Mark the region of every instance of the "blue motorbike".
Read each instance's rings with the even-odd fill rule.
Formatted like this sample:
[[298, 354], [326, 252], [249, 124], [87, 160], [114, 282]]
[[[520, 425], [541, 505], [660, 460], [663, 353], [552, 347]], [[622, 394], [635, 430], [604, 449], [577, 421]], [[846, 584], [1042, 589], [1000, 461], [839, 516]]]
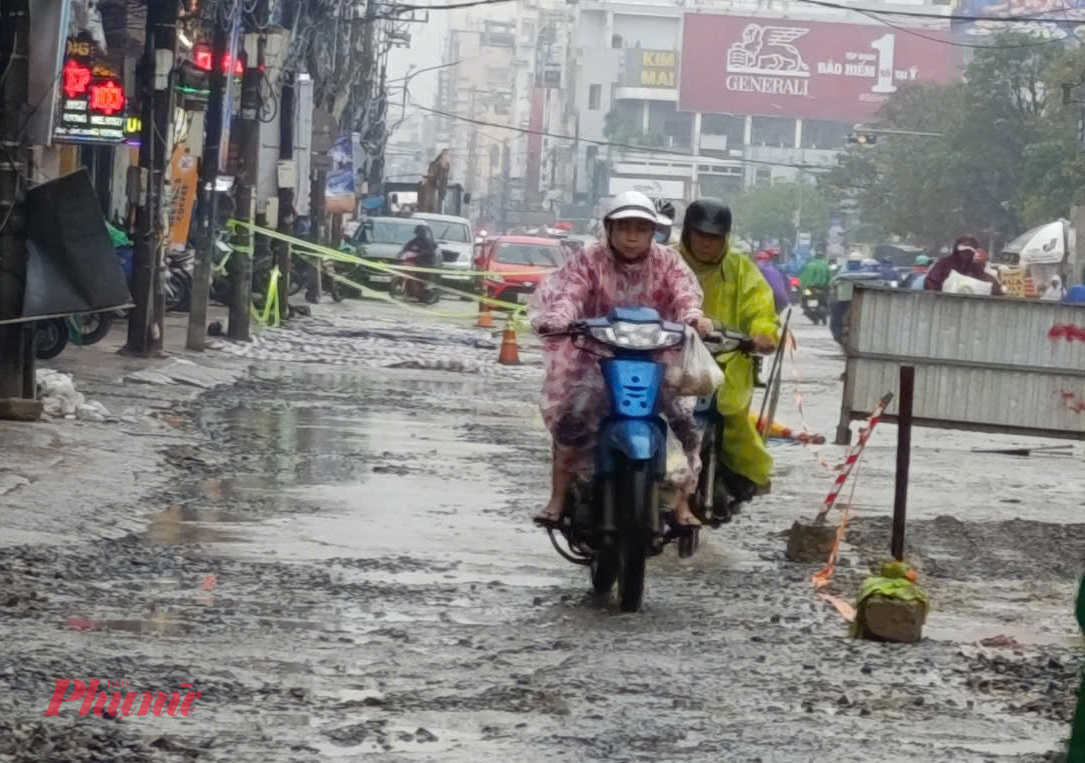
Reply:
[[[642, 604], [647, 558], [660, 554], [667, 543], [690, 534], [691, 529], [675, 525], [661, 504], [659, 487], [666, 473], [667, 423], [662, 414], [662, 392], [666, 365], [650, 358], [652, 352], [679, 346], [684, 338], [684, 325], [662, 320], [654, 309], [629, 307], [614, 309], [608, 316], [576, 323], [563, 333], [588, 350], [584, 343], [595, 343], [610, 351], [601, 357], [601, 370], [610, 396], [610, 409], [600, 428], [592, 484], [575, 484], [567, 495], [562, 518], [548, 530], [555, 549], [566, 559], [590, 568], [592, 586], [599, 594], [609, 594], [616, 585], [622, 611], [637, 611]], [[562, 548], [555, 536], [555, 530], [564, 536], [569, 549]]]

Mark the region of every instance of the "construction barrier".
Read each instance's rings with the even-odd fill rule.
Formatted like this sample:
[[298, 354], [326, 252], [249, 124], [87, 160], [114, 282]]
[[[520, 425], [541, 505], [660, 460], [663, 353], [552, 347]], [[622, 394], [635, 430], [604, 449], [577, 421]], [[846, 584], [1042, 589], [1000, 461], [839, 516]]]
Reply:
[[[229, 220], [227, 225], [234, 228], [242, 228], [262, 236], [287, 243], [291, 252], [306, 257], [360, 266], [381, 274], [421, 281], [417, 274], [455, 275], [476, 278], [490, 278], [545, 274], [553, 271], [543, 270], [516, 272], [482, 271], [474, 270], [465, 272], [446, 268], [431, 268], [403, 265], [391, 265], [380, 261], [367, 259], [342, 251], [291, 236], [239, 220]], [[496, 299], [442, 284], [433, 284], [433, 288], [467, 299], [515, 313], [525, 312], [528, 306]], [[336, 280], [352, 287], [365, 296], [383, 295], [383, 293], [366, 287], [338, 274], [332, 274]], [[233, 247], [233, 251], [241, 252], [241, 248]], [[388, 297], [389, 301], [402, 304]]]

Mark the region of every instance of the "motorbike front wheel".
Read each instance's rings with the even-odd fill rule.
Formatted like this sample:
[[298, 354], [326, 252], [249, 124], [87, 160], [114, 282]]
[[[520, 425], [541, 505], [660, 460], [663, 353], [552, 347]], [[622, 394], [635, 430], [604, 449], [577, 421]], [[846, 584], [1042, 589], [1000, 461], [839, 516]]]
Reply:
[[622, 611], [635, 612], [639, 610], [643, 599], [645, 577], [652, 521], [659, 511], [659, 495], [652, 473], [652, 464], [648, 462], [626, 463], [625, 468], [618, 470], [618, 507], [625, 520], [620, 523], [621, 531], [616, 543], [619, 560], [617, 579], [619, 604]]
[[620, 561], [617, 551], [611, 547], [596, 553], [592, 558], [590, 566], [591, 582], [594, 590], [597, 594], [604, 595], [609, 594], [613, 588], [618, 576]]
[[79, 342], [84, 345], [90, 345], [99, 342], [110, 332], [113, 321], [113, 315], [105, 312], [82, 315], [78, 319]]
[[405, 279], [401, 278], [396, 278], [391, 283], [389, 289], [390, 296], [394, 299], [401, 300], [405, 300], [407, 295], [407, 283]]

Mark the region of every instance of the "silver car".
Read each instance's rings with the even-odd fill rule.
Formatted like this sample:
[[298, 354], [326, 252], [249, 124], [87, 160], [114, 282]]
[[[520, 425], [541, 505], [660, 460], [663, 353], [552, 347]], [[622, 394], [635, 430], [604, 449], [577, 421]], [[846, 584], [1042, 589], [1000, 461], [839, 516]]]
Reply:
[[462, 217], [430, 213], [414, 213], [410, 219], [424, 221], [430, 228], [437, 243], [442, 267], [451, 271], [446, 275], [442, 274], [441, 281], [468, 291], [472, 291], [474, 278], [470, 274], [473, 268], [474, 246], [474, 238], [470, 221]]

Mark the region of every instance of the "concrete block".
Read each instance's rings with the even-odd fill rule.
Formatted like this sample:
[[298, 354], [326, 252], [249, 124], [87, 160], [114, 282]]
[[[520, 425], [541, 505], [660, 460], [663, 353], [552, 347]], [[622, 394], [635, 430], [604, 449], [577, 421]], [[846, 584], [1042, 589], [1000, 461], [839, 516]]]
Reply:
[[19, 398], [0, 399], [0, 419], [5, 420], [28, 422], [38, 421], [42, 415], [43, 409], [43, 401]]
[[825, 562], [828, 558], [836, 539], [837, 528], [829, 524], [818, 524], [796, 519], [789, 533], [786, 555], [787, 560], [795, 562]]
[[919, 602], [889, 598], [878, 595], [871, 595], [860, 604], [858, 618], [865, 626], [865, 632], [860, 634], [863, 638], [903, 643], [914, 643], [922, 640], [922, 630], [926, 616], [926, 608]]

